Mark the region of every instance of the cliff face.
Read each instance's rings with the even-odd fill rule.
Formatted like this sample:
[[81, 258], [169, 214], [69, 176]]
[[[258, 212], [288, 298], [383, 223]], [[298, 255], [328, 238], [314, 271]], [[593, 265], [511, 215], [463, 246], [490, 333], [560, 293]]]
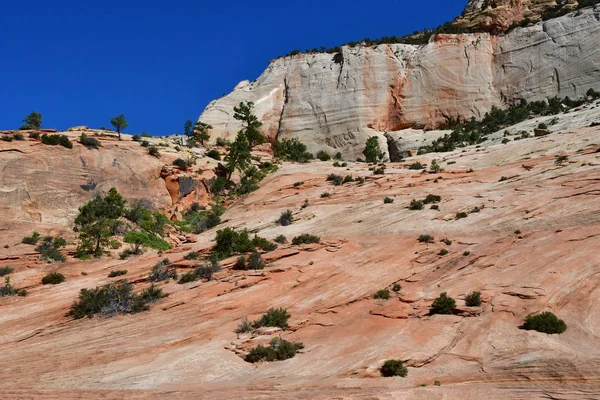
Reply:
[[[358, 156], [367, 137], [410, 127], [432, 128], [445, 122], [447, 118], [479, 118], [493, 106], [500, 106], [521, 97], [534, 100], [555, 96], [580, 97], [591, 87], [600, 89], [600, 22], [600, 6], [577, 11], [527, 28], [516, 28], [506, 35], [498, 36], [485, 33], [434, 36], [426, 46], [395, 44], [351, 48], [344, 46], [339, 54], [306, 54], [274, 60], [255, 82], [242, 82], [228, 95], [209, 104], [199, 119], [214, 126], [213, 137], [234, 137], [240, 125], [233, 118], [233, 106], [242, 101], [254, 101], [256, 114], [264, 122], [263, 131], [270, 139], [298, 137], [314, 152], [319, 149], [342, 152], [347, 156]], [[477, 2], [470, 2], [472, 10], [477, 10]]]

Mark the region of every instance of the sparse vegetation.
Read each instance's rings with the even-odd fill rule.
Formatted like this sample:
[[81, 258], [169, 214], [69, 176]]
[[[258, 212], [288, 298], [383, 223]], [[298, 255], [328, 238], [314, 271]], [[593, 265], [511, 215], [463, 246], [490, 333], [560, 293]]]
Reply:
[[422, 243], [433, 243], [434, 241], [434, 237], [430, 235], [426, 234], [419, 236], [418, 241]]
[[421, 210], [424, 208], [424, 204], [423, 201], [419, 200], [413, 199], [410, 204], [409, 207], [410, 210]]
[[157, 147], [153, 145], [148, 147], [148, 154], [157, 158], [160, 158], [161, 156], [160, 151], [159, 153], [158, 147]]
[[469, 217], [467, 216], [469, 215], [465, 212], [458, 212], [456, 215], [456, 219], [461, 219]]
[[410, 170], [421, 170], [426, 169], [427, 166], [426, 165], [421, 163], [422, 162], [415, 161], [417, 162], [412, 163], [409, 167]]
[[438, 254], [441, 256], [444, 256], [448, 254], [450, 252], [446, 249], [441, 249]]
[[73, 147], [72, 143], [69, 139], [68, 136], [59, 134], [44, 134], [41, 136], [41, 140], [43, 144], [55, 146], [55, 145], [59, 145], [70, 149]]
[[65, 276], [60, 273], [54, 272], [49, 274], [48, 274], [42, 278], [42, 284], [45, 285], [51, 284], [54, 285], [62, 283], [66, 280]]
[[424, 204], [439, 203], [441, 200], [441, 196], [438, 195], [428, 194], [424, 200], [423, 201]]
[[4, 286], [0, 287], [0, 297], [13, 296], [19, 296], [23, 297], [28, 295], [27, 291], [23, 289], [15, 289], [10, 282], [10, 276], [5, 276], [5, 282]]
[[329, 161], [331, 158], [331, 156], [326, 152], [322, 150], [321, 149], [318, 153], [317, 151], [316, 158], [317, 158], [321, 161]]
[[297, 181], [299, 182], [295, 182], [293, 186], [296, 188], [302, 186], [304, 183], [304, 181]]
[[171, 265], [170, 259], [166, 258], [156, 263], [151, 272], [148, 278], [150, 282], [167, 281], [173, 279], [177, 279], [177, 273], [175, 269], [169, 267], [170, 263]]
[[323, 193], [319, 196], [322, 198], [328, 198], [330, 197], [330, 193], [326, 192]]
[[10, 274], [14, 271], [14, 268], [9, 266], [3, 266], [5, 267], [0, 267], [0, 277], [3, 277]]
[[389, 197], [385, 197], [384, 200], [384, 204], [390, 204], [394, 202], [394, 200], [393, 199]]
[[470, 307], [477, 307], [481, 306], [481, 294], [479, 291], [475, 291], [470, 293], [465, 296], [465, 304]]
[[168, 242], [151, 233], [147, 232], [137, 231], [129, 231], [124, 237], [123, 241], [132, 245], [132, 249], [131, 250], [133, 254], [140, 254], [143, 247], [148, 247], [153, 249], [165, 251], [171, 248]]
[[397, 293], [398, 292], [401, 290], [401, 285], [397, 283], [395, 283], [392, 287], [392, 291]]
[[340, 186], [344, 183], [344, 179], [342, 176], [335, 174], [329, 174], [326, 179], [326, 181], [331, 181], [336, 186]]
[[395, 376], [406, 377], [408, 373], [408, 369], [404, 366], [404, 362], [400, 360], [386, 360], [383, 365], [380, 369], [382, 376], [387, 377], [393, 377]]
[[381, 289], [383, 290], [379, 290], [374, 294], [373, 298], [375, 299], [379, 299], [388, 300], [390, 297], [390, 291], [387, 289]]
[[430, 309], [430, 314], [453, 314], [454, 310], [456, 306], [456, 303], [454, 299], [448, 296], [446, 292], [443, 292], [439, 297], [434, 300]]
[[23, 244], [36, 245], [38, 242], [40, 238], [40, 234], [37, 232], [33, 232], [31, 236], [22, 238], [22, 242]]
[[537, 315], [527, 316], [523, 325], [523, 329], [530, 330], [536, 330], [534, 331], [550, 334], [560, 334], [566, 331], [567, 327], [564, 321], [560, 319], [554, 314], [550, 312], [544, 312]]
[[284, 330], [289, 328], [288, 321], [291, 316], [285, 309], [281, 308], [270, 308], [261, 318], [257, 320], [252, 323], [253, 328], [256, 329], [262, 327], [276, 327], [280, 328]]
[[564, 165], [568, 160], [568, 156], [566, 155], [559, 155], [561, 156], [557, 156], [555, 160], [555, 165], [560, 166]]
[[45, 236], [36, 248], [35, 250], [40, 253], [40, 259], [49, 262], [57, 262], [61, 263], [66, 261], [66, 257], [59, 251], [66, 246], [66, 240], [60, 237], [53, 238], [52, 236]]
[[108, 275], [109, 278], [117, 277], [119, 276], [123, 276], [127, 274], [129, 272], [126, 270], [112, 270]]
[[274, 240], [276, 243], [283, 244], [287, 243], [287, 238], [283, 235], [278, 235]]
[[195, 251], [191, 251], [183, 257], [186, 260], [198, 260], [200, 257], [200, 252]]
[[99, 140], [88, 136], [84, 133], [82, 133], [79, 140], [80, 144], [81, 144], [86, 147], [96, 149], [101, 146]]
[[206, 152], [206, 156], [215, 160], [219, 161], [221, 160], [221, 156], [219, 151], [215, 149], [211, 149]]
[[276, 143], [274, 147], [274, 155], [278, 158], [285, 161], [291, 161], [304, 163], [309, 161], [313, 159], [313, 155], [305, 150], [308, 148], [301, 142], [295, 138], [290, 139], [284, 139]]
[[291, 210], [287, 210], [283, 212], [282, 212], [277, 222], [278, 223], [282, 226], [287, 226], [292, 224], [293, 222], [293, 214]]

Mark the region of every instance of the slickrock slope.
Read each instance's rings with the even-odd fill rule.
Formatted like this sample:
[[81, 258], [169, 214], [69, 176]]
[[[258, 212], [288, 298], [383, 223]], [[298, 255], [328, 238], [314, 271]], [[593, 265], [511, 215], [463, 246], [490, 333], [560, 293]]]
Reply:
[[[197, 244], [180, 246], [159, 257], [154, 251], [126, 261], [111, 259], [50, 265], [34, 261], [32, 255], [0, 262], [14, 265], [13, 285], [29, 289], [29, 297], [0, 298], [0, 368], [3, 372], [0, 395], [4, 399], [108, 398], [201, 399], [600, 399], [600, 256], [600, 127], [574, 130], [487, 147], [413, 158], [404, 163], [389, 164], [385, 175], [373, 175], [366, 164], [349, 164], [348, 168], [334, 168], [330, 163], [286, 164], [262, 183], [259, 190], [238, 201], [223, 215], [223, 226], [247, 228], [266, 238], [312, 233], [321, 236], [321, 244], [304, 246], [282, 245], [274, 252], [262, 255], [270, 265], [263, 271], [232, 271], [235, 258], [223, 262], [224, 269], [210, 282], [160, 284], [170, 296], [151, 306], [151, 311], [135, 315], [76, 320], [64, 316], [79, 290], [108, 282], [107, 273], [114, 269], [128, 269], [126, 277], [140, 290], [149, 284], [145, 279], [155, 262], [167, 255], [182, 273], [196, 264], [182, 259], [190, 250], [205, 251], [211, 247], [215, 230], [199, 235]], [[278, 335], [305, 343], [300, 355], [285, 361], [251, 365], [238, 355], [242, 350]], [[270, 307], [285, 307], [292, 314], [290, 331], [238, 336], [234, 331], [243, 317], [256, 318]], [[549, 335], [518, 329], [525, 316], [547, 310], [564, 319], [569, 329], [562, 335]], [[457, 299], [458, 315], [427, 315], [432, 301], [443, 291]], [[380, 378], [378, 368], [389, 358], [407, 360], [408, 378]], [[415, 159], [429, 163], [435, 156], [446, 171], [434, 175], [407, 169]], [[429, 194], [441, 195], [440, 209], [408, 210], [411, 199], [424, 199]], [[333, 186], [324, 179], [330, 173], [365, 177], [366, 181]], [[66, 274], [67, 282], [51, 287], [39, 285], [40, 278], [50, 270]], [[484, 293], [482, 308], [464, 307], [464, 295], [476, 289]], [[373, 300], [373, 293], [396, 283], [403, 287], [388, 300]], [[13, 244], [9, 231], [0, 232], [0, 244], [11, 243], [9, 252], [25, 253], [29, 247]], [[283, 228], [274, 222], [286, 208], [294, 212], [294, 224]], [[434, 244], [418, 243], [421, 233], [435, 236]], [[557, 155], [569, 156], [563, 166], [554, 163]], [[385, 195], [394, 199], [393, 204], [383, 204]], [[457, 211], [469, 216], [456, 220]], [[439, 241], [450, 238], [451, 246]]]
[[241, 101], [253, 101], [256, 105], [256, 113], [264, 125], [264, 131], [271, 139], [297, 137], [309, 146], [309, 151], [326, 150], [332, 153], [340, 151], [350, 158], [358, 157], [368, 137], [406, 128], [434, 127], [444, 123], [447, 118], [479, 118], [493, 106], [502, 106], [519, 98], [538, 100], [554, 96], [579, 98], [590, 88], [600, 89], [600, 6], [597, 5], [525, 28], [517, 28], [504, 35], [497, 36], [485, 33], [434, 36], [427, 45], [420, 46], [399, 44], [350, 47], [344, 46], [338, 54], [305, 54], [274, 60], [255, 82], [243, 81], [228, 95], [210, 103], [199, 118], [213, 126], [213, 139], [218, 136], [233, 138], [239, 129], [239, 122], [233, 119], [233, 107]]

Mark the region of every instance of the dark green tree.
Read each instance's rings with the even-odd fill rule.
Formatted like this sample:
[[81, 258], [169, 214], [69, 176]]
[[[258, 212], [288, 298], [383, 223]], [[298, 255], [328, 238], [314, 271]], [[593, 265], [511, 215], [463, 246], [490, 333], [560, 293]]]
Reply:
[[234, 118], [242, 122], [244, 128], [240, 131], [246, 136], [250, 149], [256, 145], [264, 143], [265, 137], [260, 133], [259, 128], [263, 125], [252, 112], [254, 106], [254, 102], [241, 102], [236, 108], [234, 105]]
[[87, 203], [79, 208], [79, 213], [75, 220], [75, 224], [80, 234], [81, 243], [78, 249], [78, 254], [83, 255], [92, 254], [96, 256], [102, 255], [102, 248], [108, 245], [111, 234], [111, 225], [123, 215], [125, 206], [125, 201], [115, 188], [111, 188], [106, 195], [98, 194], [91, 200]]
[[193, 131], [193, 133], [192, 137], [194, 141], [198, 142], [202, 145], [204, 145], [204, 142], [208, 140], [210, 137], [209, 130], [213, 129], [214, 128], [210, 125], [199, 121], [195, 124]]
[[369, 163], [378, 163], [383, 159], [384, 155], [379, 146], [378, 137], [372, 136], [366, 141], [366, 145], [363, 151], [363, 155], [365, 156], [365, 161]]
[[42, 114], [34, 111], [32, 111], [29, 115], [22, 120], [22, 122], [26, 125], [24, 125], [19, 129], [23, 130], [36, 129], [40, 129], [42, 124]]
[[251, 163], [251, 148], [245, 135], [241, 130], [237, 136], [235, 141], [230, 145], [229, 152], [225, 158], [225, 165], [228, 171], [228, 180], [231, 180], [232, 173], [237, 169], [241, 172], [245, 171]]
[[121, 140], [121, 130], [123, 130], [128, 127], [128, 126], [125, 115], [124, 114], [120, 114], [116, 117], [111, 119], [111, 123], [115, 128], [116, 129], [118, 134], [119, 140]]
[[192, 134], [192, 132], [193, 124], [191, 120], [187, 120], [184, 125], [184, 134], [187, 136], [191, 136]]

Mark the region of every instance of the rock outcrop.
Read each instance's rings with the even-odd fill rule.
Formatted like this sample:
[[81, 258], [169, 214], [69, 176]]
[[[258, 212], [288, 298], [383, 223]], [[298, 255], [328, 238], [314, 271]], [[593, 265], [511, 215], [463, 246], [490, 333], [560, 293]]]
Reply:
[[[502, 106], [519, 98], [538, 100], [555, 96], [576, 98], [584, 95], [590, 87], [600, 90], [600, 6], [596, 5], [527, 27], [514, 29], [504, 35], [479, 33], [433, 36], [428, 44], [422, 46], [399, 44], [349, 47], [345, 45], [338, 54], [303, 54], [274, 60], [255, 82], [241, 82], [232, 93], [210, 103], [199, 118], [213, 126], [213, 137], [233, 138], [241, 126], [233, 117], [233, 106], [242, 101], [254, 101], [256, 114], [263, 122], [263, 132], [271, 139], [296, 137], [305, 142], [312, 153], [321, 149], [331, 152], [341, 151], [347, 157], [359, 157], [367, 137], [377, 134], [385, 144], [383, 133], [408, 128], [433, 128], [441, 125], [449, 118], [480, 118], [494, 106]], [[474, 11], [477, 7], [476, 2], [471, 4]]]

